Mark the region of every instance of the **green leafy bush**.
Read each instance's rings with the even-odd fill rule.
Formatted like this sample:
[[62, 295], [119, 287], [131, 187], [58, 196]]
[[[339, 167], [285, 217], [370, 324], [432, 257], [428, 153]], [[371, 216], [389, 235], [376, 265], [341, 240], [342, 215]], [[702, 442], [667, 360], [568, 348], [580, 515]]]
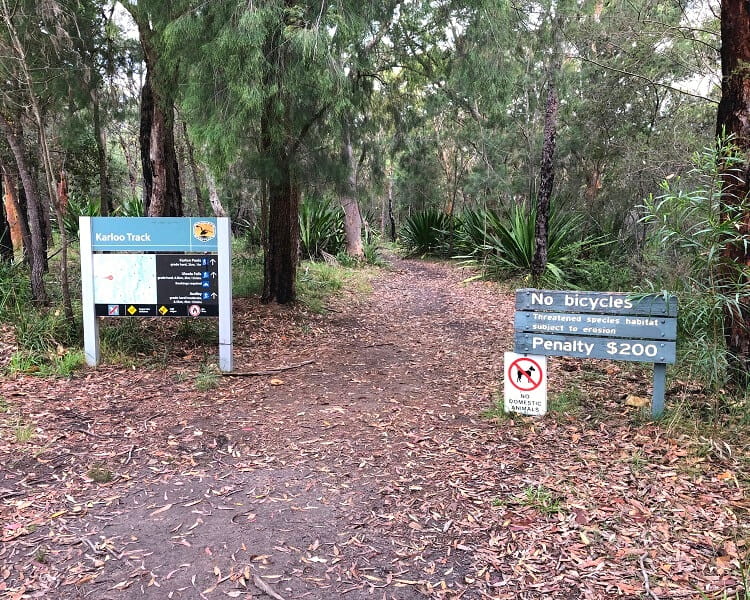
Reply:
[[[499, 278], [529, 273], [535, 252], [536, 207], [530, 208], [523, 205], [514, 205], [504, 217], [493, 211], [482, 209], [464, 212], [458, 220], [457, 235], [457, 248], [466, 256], [482, 265], [489, 276]], [[583, 218], [579, 215], [561, 212], [551, 209], [548, 225], [548, 259], [547, 268], [540, 284], [559, 286], [574, 286], [587, 283], [589, 278], [588, 268], [595, 262], [594, 251], [607, 244], [604, 240], [583, 234]]]
[[427, 209], [411, 215], [404, 224], [399, 235], [401, 244], [410, 255], [435, 256], [446, 256], [450, 253], [452, 225], [453, 221], [452, 217], [445, 213], [436, 209]]
[[309, 195], [304, 200], [300, 207], [299, 215], [301, 250], [303, 258], [312, 260], [321, 259], [324, 252], [334, 256], [345, 247], [345, 241], [343, 211], [338, 205], [334, 205], [330, 200], [319, 196]]
[[749, 294], [745, 265], [732, 261], [725, 256], [725, 249], [732, 245], [748, 246], [750, 240], [741, 227], [744, 217], [750, 210], [750, 200], [738, 197], [732, 205], [721, 204], [722, 188], [721, 165], [729, 169], [738, 168], [744, 163], [741, 155], [729, 140], [718, 143], [716, 148], [705, 148], [693, 157], [694, 168], [687, 174], [688, 183], [679, 177], [661, 183], [662, 194], [656, 197], [649, 196], [644, 203], [644, 221], [650, 228], [648, 233], [647, 260], [651, 262], [651, 272], [647, 287], [654, 289], [669, 289], [678, 293], [680, 301], [678, 322], [680, 333], [680, 363], [712, 389], [719, 390], [726, 382], [731, 358], [728, 354], [724, 337], [724, 316], [729, 312], [741, 313], [740, 301]]
[[68, 200], [68, 205], [63, 214], [63, 225], [67, 234], [71, 237], [77, 237], [79, 232], [79, 216], [89, 216], [94, 217], [100, 215], [100, 207], [99, 200], [94, 198], [71, 193]]
[[131, 196], [125, 198], [115, 210], [115, 216], [128, 217], [141, 217], [145, 216], [145, 209], [142, 198], [137, 196]]

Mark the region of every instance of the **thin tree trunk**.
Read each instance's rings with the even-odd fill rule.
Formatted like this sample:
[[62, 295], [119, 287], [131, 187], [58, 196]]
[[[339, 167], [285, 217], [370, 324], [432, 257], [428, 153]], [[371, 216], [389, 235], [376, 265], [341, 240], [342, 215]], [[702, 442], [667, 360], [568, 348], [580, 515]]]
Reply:
[[[722, 94], [717, 113], [717, 135], [733, 135], [733, 142], [744, 152], [745, 161], [740, 170], [727, 166], [723, 173], [722, 210], [726, 215], [727, 209], [747, 200], [750, 189], [750, 69], [750, 5], [744, 0], [721, 0], [721, 34]], [[731, 380], [746, 387], [750, 382], [750, 297], [746, 294], [739, 296], [739, 302], [725, 305], [724, 332], [727, 346]], [[724, 249], [724, 283], [736, 286], [739, 273], [741, 285], [746, 288], [749, 282], [744, 265], [748, 264], [750, 254], [745, 244], [731, 243]], [[740, 231], [734, 232], [734, 236], [746, 239], [750, 234], [750, 214], [744, 213]]]
[[340, 202], [344, 212], [344, 228], [346, 239], [346, 250], [348, 255], [357, 258], [362, 258], [364, 254], [362, 238], [362, 221], [356, 194], [356, 171], [354, 162], [350, 128], [348, 121], [344, 126], [341, 154], [341, 159], [346, 171], [346, 178], [342, 185], [340, 196]]
[[128, 174], [128, 181], [132, 197], [134, 198], [138, 196], [137, 171], [136, 163], [125, 140], [120, 133], [118, 136], [119, 143], [122, 150], [126, 162]]
[[106, 133], [101, 123], [101, 114], [98, 90], [94, 89], [91, 93], [92, 103], [94, 135], [97, 147], [97, 156], [100, 184], [100, 215], [107, 216], [113, 212], [112, 196], [110, 186], [107, 151]]
[[390, 238], [392, 242], [396, 242], [396, 225], [393, 207], [393, 176], [391, 173], [388, 180], [388, 215], [390, 226]]
[[197, 162], [195, 158], [194, 149], [193, 145], [188, 134], [187, 123], [183, 121], [183, 133], [187, 150], [188, 160], [192, 174], [193, 184], [196, 196], [196, 203], [201, 214], [206, 215], [210, 214], [210, 206], [207, 202], [205, 196], [202, 192], [199, 182], [199, 171]]
[[9, 173], [6, 165], [0, 165], [2, 176], [4, 195], [4, 201], [5, 209], [11, 229], [11, 238], [13, 245], [14, 251], [20, 251], [25, 260], [28, 252], [31, 247], [31, 238], [27, 220], [25, 214], [25, 207], [22, 206], [17, 196], [17, 177]]
[[42, 214], [40, 197], [37, 188], [35, 179], [28, 166], [25, 146], [21, 137], [16, 136], [12, 126], [5, 119], [0, 117], [0, 126], [13, 153], [25, 193], [27, 204], [27, 212], [30, 235], [30, 248], [29, 255], [32, 298], [36, 302], [42, 304], [48, 303], [48, 298], [43, 279], [46, 266], [46, 248], [42, 223]]
[[[4, 262], [7, 263], [12, 261], [14, 256], [14, 250], [12, 241], [10, 220], [4, 202], [0, 202], [0, 262]], [[2, 196], [2, 181], [0, 181], [0, 196]]]
[[534, 278], [540, 278], [547, 266], [548, 234], [548, 225], [550, 202], [555, 176], [554, 158], [557, 123], [557, 116], [559, 104], [552, 73], [550, 74], [545, 114], [544, 138], [540, 174], [540, 182], [536, 208], [535, 239], [535, 252], [531, 266], [531, 273]]
[[209, 200], [214, 216], [219, 217], [226, 217], [227, 214], [220, 200], [215, 180], [210, 172], [206, 172], [206, 179], [207, 185], [209, 192]]

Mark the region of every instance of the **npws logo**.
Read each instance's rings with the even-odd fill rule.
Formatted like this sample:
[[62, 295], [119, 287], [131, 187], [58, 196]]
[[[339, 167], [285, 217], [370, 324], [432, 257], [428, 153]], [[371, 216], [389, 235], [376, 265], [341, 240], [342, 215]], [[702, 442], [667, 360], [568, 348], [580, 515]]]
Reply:
[[214, 223], [210, 222], [196, 222], [193, 227], [193, 234], [195, 238], [202, 242], [206, 242], [212, 240], [216, 235], [216, 228]]

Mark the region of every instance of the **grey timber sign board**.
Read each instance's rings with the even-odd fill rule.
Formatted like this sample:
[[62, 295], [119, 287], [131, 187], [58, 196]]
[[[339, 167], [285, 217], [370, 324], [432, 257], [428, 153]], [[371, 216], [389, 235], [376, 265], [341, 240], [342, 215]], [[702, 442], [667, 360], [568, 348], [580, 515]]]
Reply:
[[676, 362], [677, 300], [675, 296], [650, 294], [641, 295], [618, 293], [526, 289], [521, 289], [516, 292], [516, 304], [514, 349], [516, 353], [550, 356], [565, 356], [655, 363], [654, 402], [652, 406], [655, 415], [660, 414], [663, 407], [663, 374], [666, 365]]

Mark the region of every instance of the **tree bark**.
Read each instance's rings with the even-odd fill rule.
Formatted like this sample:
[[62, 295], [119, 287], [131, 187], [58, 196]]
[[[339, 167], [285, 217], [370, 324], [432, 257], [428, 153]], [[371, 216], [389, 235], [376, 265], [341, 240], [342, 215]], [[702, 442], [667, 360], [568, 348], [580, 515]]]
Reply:
[[357, 258], [362, 258], [364, 254], [362, 238], [362, 221], [356, 191], [356, 170], [354, 162], [350, 127], [348, 121], [344, 125], [341, 154], [342, 163], [346, 171], [346, 177], [340, 193], [340, 202], [344, 212], [344, 228], [346, 240], [346, 250], [348, 255]]
[[557, 118], [559, 103], [553, 78], [551, 75], [549, 80], [545, 114], [544, 137], [540, 173], [540, 182], [536, 208], [535, 239], [535, 251], [531, 266], [531, 273], [534, 278], [539, 278], [544, 272], [547, 266], [548, 234], [548, 225], [550, 202], [555, 176], [554, 158], [556, 138]]
[[263, 303], [275, 302], [282, 304], [293, 302], [296, 298], [296, 271], [299, 249], [299, 190], [293, 179], [289, 162], [286, 157], [278, 156], [275, 162], [276, 172], [268, 181], [269, 207], [267, 249], [264, 256], [264, 291], [261, 299]]
[[206, 216], [210, 214], [210, 206], [205, 196], [202, 192], [199, 180], [199, 171], [197, 162], [195, 158], [195, 154], [193, 145], [188, 134], [187, 123], [183, 122], [183, 133], [188, 156], [188, 160], [192, 174], [193, 184], [196, 196], [196, 203], [201, 214]]
[[100, 216], [109, 216], [113, 211], [112, 195], [110, 185], [107, 152], [106, 138], [106, 134], [101, 122], [101, 112], [98, 92], [95, 87], [91, 92], [94, 134], [97, 147], [97, 156], [100, 184]]
[[215, 217], [226, 217], [227, 215], [226, 211], [221, 203], [218, 192], [215, 180], [210, 172], [206, 172], [206, 179], [207, 185], [209, 192], [209, 200], [212, 212]]
[[[722, 94], [717, 113], [717, 135], [733, 135], [733, 142], [744, 153], [745, 161], [740, 170], [729, 167], [722, 169], [722, 210], [726, 215], [727, 209], [747, 200], [750, 187], [750, 6], [746, 0], [721, 0], [721, 34]], [[730, 378], [736, 383], [746, 386], [750, 381], [750, 296], [743, 294], [736, 305], [728, 304], [725, 310], [724, 329], [730, 368]], [[725, 263], [723, 276], [726, 283], [736, 283], [739, 271], [743, 288], [750, 284], [745, 267], [750, 259], [750, 254], [745, 244], [731, 243], [726, 246], [723, 257]], [[746, 212], [743, 216], [741, 227], [735, 234], [736, 238], [750, 236], [750, 214]]]
[[140, 135], [141, 153], [144, 184], [144, 210], [148, 216], [163, 216], [178, 217], [183, 215], [182, 198], [179, 182], [179, 170], [175, 148], [173, 107], [172, 98], [159, 96], [154, 88], [152, 74], [147, 62], [147, 71], [141, 97], [141, 112]]
[[5, 210], [11, 230], [11, 239], [14, 249], [14, 253], [19, 250], [24, 258], [31, 247], [31, 239], [27, 221], [25, 217], [25, 210], [21, 205], [17, 196], [17, 177], [10, 174], [7, 166], [3, 164], [0, 167], [2, 174], [2, 179], [4, 195], [4, 202]]
[[[11, 234], [11, 226], [6, 207], [4, 202], [0, 202], [0, 262], [12, 262], [14, 255], [14, 251]], [[2, 189], [4, 181], [0, 181], [0, 196], [2, 196]]]
[[30, 234], [30, 248], [29, 255], [31, 288], [33, 301], [45, 305], [49, 300], [43, 280], [43, 276], [46, 269], [46, 245], [44, 237], [43, 214], [40, 197], [37, 187], [35, 178], [28, 165], [25, 147], [22, 136], [17, 136], [12, 125], [4, 117], [0, 117], [0, 128], [5, 136], [15, 160], [25, 193], [27, 204], [27, 218]]

